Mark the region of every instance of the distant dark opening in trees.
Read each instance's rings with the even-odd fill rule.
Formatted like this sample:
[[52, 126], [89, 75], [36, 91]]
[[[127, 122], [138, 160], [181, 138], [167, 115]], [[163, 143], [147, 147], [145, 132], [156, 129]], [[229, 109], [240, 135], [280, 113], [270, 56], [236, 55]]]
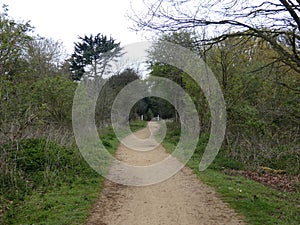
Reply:
[[147, 97], [138, 101], [134, 106], [131, 111], [132, 114], [132, 112], [136, 112], [141, 119], [149, 121], [151, 120], [160, 118], [161, 119], [167, 119], [174, 118], [175, 116], [175, 111], [176, 113], [174, 106], [166, 100], [158, 97]]

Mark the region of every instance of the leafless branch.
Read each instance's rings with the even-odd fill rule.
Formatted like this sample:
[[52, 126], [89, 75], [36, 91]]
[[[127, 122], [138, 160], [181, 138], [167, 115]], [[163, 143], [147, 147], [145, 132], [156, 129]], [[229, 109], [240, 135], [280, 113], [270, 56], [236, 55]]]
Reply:
[[[144, 16], [135, 15], [136, 31], [142, 30], [166, 32], [176, 32], [180, 30], [193, 30], [202, 29], [206, 27], [211, 31], [217, 28], [221, 35], [215, 32], [204, 39], [198, 41], [210, 45], [224, 40], [233, 36], [249, 36], [261, 38], [269, 43], [278, 54], [279, 59], [294, 70], [300, 72], [299, 48], [300, 44], [300, 20], [298, 15], [300, 8], [300, 0], [290, 0], [264, 1], [257, 5], [249, 0], [199, 1], [188, 0], [184, 1], [172, 0], [173, 8], [167, 5], [171, 1], [159, 1], [159, 4], [147, 4], [148, 13]], [[182, 6], [196, 2], [199, 4], [190, 5], [190, 8], [194, 7], [194, 12], [187, 10]], [[220, 9], [226, 10], [223, 13]], [[218, 20], [213, 18], [221, 18]]]

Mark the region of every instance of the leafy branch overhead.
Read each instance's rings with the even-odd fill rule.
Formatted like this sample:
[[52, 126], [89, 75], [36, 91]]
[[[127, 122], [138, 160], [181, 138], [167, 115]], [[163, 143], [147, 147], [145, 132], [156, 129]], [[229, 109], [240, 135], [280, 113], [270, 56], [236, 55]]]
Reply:
[[110, 62], [111, 62], [122, 55], [122, 49], [119, 42], [118, 44], [114, 39], [110, 37], [109, 39], [104, 35], [99, 33], [95, 36], [91, 35], [78, 38], [82, 41], [75, 43], [74, 52], [71, 57], [70, 65], [70, 69], [72, 72], [72, 76], [73, 80], [79, 80], [84, 77], [102, 77], [105, 72], [109, 72]]

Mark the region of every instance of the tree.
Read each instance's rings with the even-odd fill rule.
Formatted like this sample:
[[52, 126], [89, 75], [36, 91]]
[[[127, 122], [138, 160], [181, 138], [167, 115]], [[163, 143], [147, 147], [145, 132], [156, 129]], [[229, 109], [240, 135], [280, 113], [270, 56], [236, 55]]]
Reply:
[[147, 111], [149, 107], [150, 103], [149, 97], [145, 97], [147, 98], [144, 98], [138, 101], [135, 105], [131, 111], [134, 113], [136, 113], [139, 117], [145, 114]]
[[176, 112], [174, 106], [166, 100], [158, 97], [150, 97], [149, 100], [150, 100], [149, 107], [151, 110], [155, 118], [156, 117], [159, 115], [161, 119], [175, 118], [176, 116]]
[[26, 55], [26, 60], [30, 69], [30, 73], [37, 78], [41, 78], [47, 76], [51, 76], [58, 75], [64, 62], [63, 60], [67, 57], [63, 46], [61, 42], [48, 38], [38, 36], [33, 38], [28, 44], [28, 49]]
[[74, 95], [77, 85], [77, 84], [69, 80], [64, 77], [47, 77], [36, 82], [32, 86], [32, 92], [31, 96], [32, 107], [38, 108], [37, 115], [40, 123], [49, 124], [53, 126], [60, 127], [66, 127], [70, 126], [72, 119], [72, 107]]
[[78, 38], [82, 41], [75, 43], [74, 52], [71, 57], [70, 64], [70, 68], [72, 72], [72, 78], [75, 80], [80, 80], [83, 76], [94, 77], [102, 77], [105, 72], [107, 72], [107, 68], [109, 67], [109, 63], [113, 60], [122, 55], [121, 50], [120, 43], [116, 43], [114, 39], [110, 37], [109, 39], [104, 35], [99, 33], [95, 36], [91, 35], [89, 37], [85, 35], [86, 36]]
[[[39, 37], [35, 37], [31, 35], [32, 28], [29, 23], [19, 22], [9, 17], [7, 6], [3, 6], [3, 11], [0, 15], [0, 112], [0, 131], [1, 141], [13, 141], [28, 135], [27, 130], [33, 127], [37, 129], [41, 128], [39, 122], [46, 121], [50, 123], [54, 121], [59, 122], [65, 121], [70, 122], [71, 109], [75, 83], [59, 79], [47, 79], [47, 77], [57, 75], [62, 75], [62, 71], [60, 65], [63, 56], [62, 51], [63, 49], [59, 42], [49, 39]], [[47, 107], [49, 113], [45, 113]]]
[[27, 23], [18, 22], [8, 17], [8, 7], [5, 5], [3, 5], [3, 11], [0, 15], [0, 75], [3, 76], [10, 77], [14, 75], [19, 72], [18, 68], [24, 53], [27, 49], [27, 45], [31, 39], [29, 33], [32, 29], [31, 25], [27, 21]]
[[[104, 125], [110, 121], [111, 117], [111, 111], [113, 103], [119, 93], [125, 86], [134, 81], [140, 79], [139, 75], [137, 73], [134, 69], [130, 68], [127, 68], [119, 74], [111, 76], [107, 81], [104, 86], [99, 95], [96, 106], [95, 114], [95, 118], [97, 122], [97, 124]], [[134, 119], [135, 115], [137, 111], [137, 106], [135, 106], [130, 116], [130, 119]], [[126, 100], [123, 104], [127, 104]], [[127, 98], [127, 95], [122, 97]], [[116, 112], [119, 113], [123, 113], [121, 112]]]
[[[299, 16], [300, 10], [300, 1], [296, 0], [257, 1], [243, 0], [227, 0], [223, 1], [219, 0], [215, 1], [175, 0], [165, 1], [159, 0], [154, 3], [144, 2], [148, 12], [144, 15], [135, 13], [131, 18], [135, 21], [136, 25], [135, 30], [146, 30], [167, 32], [171, 32], [185, 29], [189, 29], [198, 32], [205, 28], [212, 34], [206, 38], [199, 38], [199, 43], [214, 44], [223, 41], [228, 38], [237, 36], [254, 37], [260, 38], [269, 43], [277, 53], [277, 57], [274, 60], [274, 62], [280, 61], [284, 63], [294, 70], [300, 72], [300, 54], [299, 50], [300, 42], [300, 20]], [[214, 30], [218, 32], [211, 32]]]
[[[170, 34], [165, 34], [158, 38], [158, 39], [149, 52], [149, 57], [151, 61], [150, 69], [151, 69], [150, 75], [152, 76], [163, 77], [175, 82], [181, 87], [185, 89], [186, 84], [183, 80], [183, 77], [187, 74], [183, 71], [174, 66], [163, 63], [157, 61], [157, 58], [166, 57], [170, 58], [174, 57], [172, 51], [165, 48], [165, 41], [173, 43], [188, 48], [192, 51], [199, 52], [199, 50], [195, 44], [195, 38], [191, 32], [185, 31], [181, 31], [179, 32], [173, 32]], [[174, 99], [174, 107], [178, 110], [183, 104], [182, 93], [172, 93], [172, 97], [170, 97]], [[179, 121], [179, 116], [177, 111], [175, 111], [175, 121]], [[154, 114], [157, 111], [152, 109]], [[165, 106], [168, 107], [168, 105]]]
[[[292, 92], [296, 89], [298, 73], [282, 63], [279, 62], [270, 66], [265, 66], [270, 64], [277, 53], [269, 43], [260, 38], [254, 37], [236, 36], [238, 37], [230, 37], [213, 45], [205, 52], [206, 59], [206, 63], [212, 70], [219, 81], [226, 101], [227, 117], [227, 129], [225, 146], [228, 155], [244, 162], [244, 158], [255, 156], [257, 154], [266, 155], [256, 152], [257, 149], [268, 149], [272, 148], [276, 149], [276, 145], [286, 143], [289, 138], [287, 134], [294, 138], [298, 133], [296, 131], [299, 127], [299, 117], [296, 116], [299, 111], [299, 107], [295, 107], [299, 102], [296, 94]], [[181, 80], [182, 86], [192, 99], [197, 109], [202, 130], [208, 133], [210, 126], [210, 115], [207, 102], [198, 84], [185, 73], [174, 73], [179, 70], [168, 65], [156, 64], [152, 67], [151, 75], [162, 76], [172, 80], [176, 82]], [[282, 88], [276, 84], [280, 82], [289, 84], [289, 88]], [[176, 42], [184, 46], [190, 46], [185, 43]], [[245, 162], [249, 165], [258, 162]], [[174, 43], [174, 38], [168, 37]], [[276, 136], [276, 142], [272, 139]], [[245, 150], [240, 152], [240, 148]], [[161, 45], [159, 49], [164, 48]], [[155, 116], [155, 110], [152, 109]], [[291, 146], [295, 145], [291, 142]], [[162, 36], [169, 36], [165, 34]]]

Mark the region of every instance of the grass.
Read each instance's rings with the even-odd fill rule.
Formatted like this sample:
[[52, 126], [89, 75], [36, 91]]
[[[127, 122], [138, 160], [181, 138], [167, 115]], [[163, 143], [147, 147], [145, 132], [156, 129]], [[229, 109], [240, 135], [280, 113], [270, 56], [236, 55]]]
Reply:
[[300, 193], [287, 193], [274, 190], [254, 181], [245, 178], [240, 176], [232, 176], [226, 175], [218, 171], [209, 169], [204, 172], [200, 172], [197, 170], [198, 166], [192, 168], [194, 171], [204, 183], [214, 187], [222, 199], [238, 212], [244, 215], [248, 224], [259, 225], [263, 224], [268, 225], [278, 224], [283, 225], [298, 225], [300, 221]]
[[[187, 164], [203, 182], [215, 188], [216, 191], [220, 197], [239, 213], [244, 216], [246, 223], [252, 225], [272, 225], [276, 224], [285, 225], [296, 225], [300, 224], [300, 193], [289, 193], [278, 191], [251, 180], [245, 178], [241, 176], [230, 176], [223, 173], [222, 169], [226, 168], [233, 169], [241, 169], [243, 165], [233, 160], [225, 157], [221, 151], [214, 162], [206, 171], [202, 172], [198, 171], [199, 164], [205, 145], [207, 138], [205, 134], [204, 137], [201, 137], [196, 150], [194, 154]], [[175, 136], [179, 133], [177, 129], [173, 127], [173, 129], [168, 129], [167, 134], [163, 142], [164, 146], [168, 152], [172, 152], [176, 145], [176, 140], [179, 140]]]
[[[0, 199], [11, 203], [4, 206], [9, 209], [0, 220], [0, 224], [52, 224], [67, 225], [84, 224], [88, 216], [93, 205], [96, 201], [101, 191], [102, 185], [105, 179], [94, 171], [84, 162], [80, 165], [81, 171], [77, 171], [77, 173], [74, 177], [67, 179], [59, 179], [48, 185], [38, 187], [21, 199], [11, 199], [7, 200], [3, 194]], [[108, 127], [100, 131], [100, 137], [111, 154], [113, 155], [119, 144], [119, 140], [115, 136], [112, 127]], [[133, 132], [146, 126], [146, 122], [142, 121], [136, 121], [130, 124]], [[68, 171], [64, 175], [66, 178], [68, 175]], [[72, 176], [75, 174], [72, 171]]]
[[13, 206], [13, 207], [6, 216], [8, 224], [40, 224], [55, 225], [59, 224], [63, 225], [76, 224], [84, 224], [87, 217], [92, 206], [95, 202], [101, 189], [101, 184], [104, 179], [98, 175], [93, 178], [89, 178], [70, 184], [64, 184], [60, 187], [56, 187], [45, 192], [41, 192], [37, 191], [31, 195], [27, 196], [24, 201]]
[[[233, 208], [245, 217], [245, 220], [248, 224], [259, 225], [263, 224], [298, 225], [300, 220], [300, 193], [287, 193], [274, 190], [258, 183], [240, 176], [230, 176], [222, 173], [221, 168], [239, 168], [242, 166], [233, 160], [227, 158], [221, 153], [210, 168], [203, 172], [198, 172], [198, 167], [205, 141], [207, 137], [202, 137], [195, 153], [187, 165], [192, 168], [202, 181], [207, 184], [214, 187], [219, 196]], [[49, 186], [36, 189], [29, 194], [21, 201], [12, 201], [13, 203], [8, 205], [9, 209], [2, 220], [0, 218], [0, 224], [75, 224], [84, 224], [93, 205], [99, 196], [104, 178], [91, 170], [87, 169], [74, 179], [56, 182]], [[113, 154], [119, 143], [115, 137], [112, 128], [108, 127], [101, 132], [101, 136], [107, 143], [108, 150]], [[174, 148], [178, 140], [177, 136], [181, 133], [177, 131], [172, 132], [168, 128], [168, 133], [163, 143], [166, 149], [171, 152]], [[146, 123], [142, 121], [131, 124], [131, 129], [134, 131], [145, 127]]]

